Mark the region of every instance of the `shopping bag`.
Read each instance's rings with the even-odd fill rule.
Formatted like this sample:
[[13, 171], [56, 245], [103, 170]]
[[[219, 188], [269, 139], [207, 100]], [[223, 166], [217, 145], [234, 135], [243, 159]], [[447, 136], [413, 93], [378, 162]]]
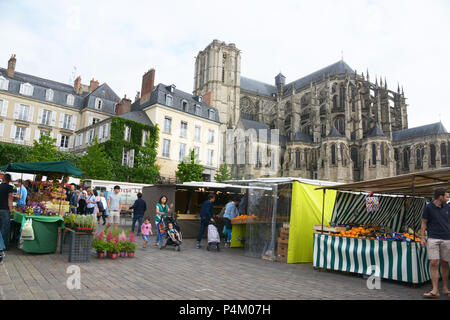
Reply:
[[220, 237], [217, 228], [212, 224], [211, 223], [208, 227], [208, 239], [207, 237], [208, 243], [220, 243]]
[[32, 224], [32, 220], [30, 217], [25, 223], [22, 229], [21, 234], [21, 239], [24, 240], [34, 240], [34, 233]]
[[379, 210], [380, 202], [378, 197], [373, 196], [373, 193], [371, 193], [366, 199], [366, 206], [367, 212], [374, 212]]

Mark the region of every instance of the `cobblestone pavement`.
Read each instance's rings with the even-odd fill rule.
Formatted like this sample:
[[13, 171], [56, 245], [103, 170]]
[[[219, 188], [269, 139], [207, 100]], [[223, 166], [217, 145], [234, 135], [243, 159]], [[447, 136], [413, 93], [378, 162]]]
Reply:
[[220, 252], [209, 252], [204, 248], [196, 250], [193, 239], [185, 239], [180, 252], [175, 252], [173, 248], [159, 249], [153, 246], [138, 250], [134, 258], [98, 259], [93, 255], [90, 263], [77, 263], [81, 271], [81, 289], [69, 290], [66, 285], [67, 278], [71, 275], [65, 272], [71, 264], [66, 255], [54, 254], [37, 255], [25, 253], [17, 249], [8, 250], [4, 263], [0, 265], [0, 299], [169, 299], [230, 299], [234, 300], [289, 299], [376, 299], [422, 299], [422, 294], [431, 288], [430, 284], [415, 287], [403, 283], [382, 280], [380, 290], [368, 290], [364, 277], [342, 273], [314, 270], [311, 264], [283, 264], [245, 256], [243, 249], [237, 248], [224, 249]]

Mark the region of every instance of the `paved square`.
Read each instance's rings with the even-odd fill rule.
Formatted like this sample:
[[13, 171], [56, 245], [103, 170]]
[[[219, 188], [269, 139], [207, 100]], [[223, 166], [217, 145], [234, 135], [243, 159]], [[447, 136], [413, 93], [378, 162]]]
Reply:
[[[381, 280], [381, 290], [369, 290], [366, 286], [366, 279], [358, 276], [335, 272], [313, 270], [312, 264], [283, 264], [245, 256], [243, 249], [234, 248], [224, 249], [220, 252], [208, 252], [204, 247], [196, 250], [194, 239], [185, 239], [180, 252], [175, 252], [173, 248], [159, 249], [153, 246], [143, 249], [138, 249], [135, 258], [97, 259], [94, 251], [90, 263], [78, 263], [81, 273], [81, 289], [68, 290], [66, 282], [70, 274], [65, 272], [72, 263], [68, 263], [68, 256], [57, 253], [41, 255], [25, 253], [15, 248], [7, 252], [6, 259], [0, 267], [0, 299], [169, 299], [230, 299], [234, 300], [291, 299], [389, 299], [423, 299], [421, 295], [432, 287], [429, 283], [415, 288], [411, 285], [398, 282]], [[138, 239], [140, 246], [143, 240]]]

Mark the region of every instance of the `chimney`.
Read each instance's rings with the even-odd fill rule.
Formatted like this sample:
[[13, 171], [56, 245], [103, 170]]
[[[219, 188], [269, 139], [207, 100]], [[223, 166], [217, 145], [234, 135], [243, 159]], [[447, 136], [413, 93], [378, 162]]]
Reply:
[[124, 95], [124, 98], [123, 98], [118, 102], [116, 110], [116, 115], [119, 115], [130, 112], [131, 110], [131, 100], [126, 97], [126, 95]]
[[91, 82], [90, 80], [89, 92], [92, 92], [99, 87], [99, 83], [98, 80], [94, 80], [94, 78], [92, 78]]
[[16, 62], [16, 55], [14, 54], [13, 53], [11, 57], [8, 61], [8, 63], [7, 72], [6, 72], [8, 77], [12, 78], [14, 77]]
[[150, 95], [154, 88], [155, 73], [155, 69], [151, 68], [150, 70], [143, 75], [142, 81], [142, 85], [140, 103], [141, 105], [150, 100]]
[[81, 76], [79, 76], [75, 79], [74, 84], [75, 93], [76, 92], [79, 94], [81, 90]]
[[213, 92], [211, 91], [203, 95], [203, 101], [209, 105], [212, 106], [213, 94]]
[[134, 102], [138, 101], [139, 99], [140, 101], [140, 93], [138, 90], [135, 97], [135, 101]]

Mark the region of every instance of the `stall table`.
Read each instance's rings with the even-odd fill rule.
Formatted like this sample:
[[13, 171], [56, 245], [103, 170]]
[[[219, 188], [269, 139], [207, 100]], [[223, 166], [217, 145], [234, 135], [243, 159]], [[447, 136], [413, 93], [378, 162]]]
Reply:
[[396, 280], [416, 284], [424, 283], [430, 280], [429, 262], [427, 258], [427, 250], [421, 246], [420, 242], [414, 242], [410, 243], [386, 240], [380, 240], [362, 239], [345, 237], [316, 233], [314, 235], [314, 255], [313, 266], [316, 268], [333, 270], [368, 275], [376, 275], [384, 279]]
[[34, 240], [24, 240], [22, 250], [29, 253], [53, 253], [57, 251], [58, 235], [58, 228], [64, 228], [64, 220], [58, 216], [29, 216], [15, 211], [14, 218], [14, 222], [21, 224], [20, 231], [28, 218], [31, 218], [34, 232]]

